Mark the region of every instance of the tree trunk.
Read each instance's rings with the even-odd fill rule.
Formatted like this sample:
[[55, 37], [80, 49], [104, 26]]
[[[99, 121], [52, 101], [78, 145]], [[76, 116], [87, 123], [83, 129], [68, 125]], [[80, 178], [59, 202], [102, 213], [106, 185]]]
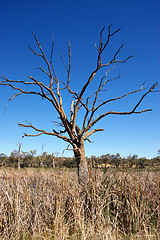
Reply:
[[18, 156], [18, 171], [20, 171], [20, 158]]
[[53, 153], [52, 154], [52, 166], [54, 170], [55, 168], [55, 157]]
[[21, 159], [20, 149], [19, 147], [18, 156], [18, 171], [20, 171], [20, 169], [21, 165], [20, 167]]
[[84, 183], [85, 185], [88, 181], [89, 176], [88, 169], [87, 161], [85, 156], [84, 143], [80, 143], [82, 144], [76, 148], [78, 149], [74, 150], [74, 154], [76, 161], [77, 165], [78, 177], [78, 182], [83, 185]]

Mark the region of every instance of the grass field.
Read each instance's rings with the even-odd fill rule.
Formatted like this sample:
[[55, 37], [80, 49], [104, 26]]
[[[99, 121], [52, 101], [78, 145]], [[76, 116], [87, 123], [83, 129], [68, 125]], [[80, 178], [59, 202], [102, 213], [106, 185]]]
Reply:
[[130, 239], [137, 239], [141, 240], [145, 239], [156, 240], [160, 239], [160, 172], [152, 172], [133, 170], [135, 171], [108, 171], [104, 174], [100, 170], [91, 172], [90, 180], [88, 184], [85, 188], [77, 184], [76, 171], [61, 171], [49, 169], [48, 170], [40, 169], [23, 169], [19, 172], [13, 169], [6, 169], [4, 168], [0, 170], [0, 239], [9, 240], [9, 239], [22, 240], [28, 240], [33, 239], [37, 240], [44, 239], [48, 240], [51, 239], [64, 240], [69, 239], [86, 240], [93, 239], [97, 240]]

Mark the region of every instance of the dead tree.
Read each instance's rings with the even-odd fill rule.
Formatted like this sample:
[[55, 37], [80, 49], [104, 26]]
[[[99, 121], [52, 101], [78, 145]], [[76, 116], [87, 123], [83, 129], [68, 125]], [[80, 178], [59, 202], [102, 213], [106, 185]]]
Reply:
[[54, 170], [55, 168], [55, 157], [53, 152], [51, 156], [52, 158], [52, 166]]
[[20, 164], [21, 166], [21, 151], [22, 143], [18, 141], [17, 145], [18, 147], [18, 171], [20, 171], [20, 166], [21, 168]]
[[[148, 94], [157, 90], [154, 89], [158, 86], [158, 83], [153, 84], [150, 88], [146, 88], [143, 84], [139, 89], [131, 91], [116, 97], [104, 100], [100, 99], [100, 93], [105, 90], [105, 86], [111, 81], [120, 77], [119, 75], [113, 79], [108, 79], [108, 74], [112, 67], [120, 63], [124, 63], [134, 56], [129, 56], [121, 61], [118, 57], [120, 52], [124, 45], [121, 45], [117, 51], [113, 55], [110, 61], [106, 62], [102, 61], [102, 57], [112, 37], [121, 30], [119, 28], [112, 32], [112, 24], [108, 28], [107, 37], [104, 37], [104, 27], [100, 33], [100, 37], [98, 45], [95, 45], [98, 53], [95, 67], [84, 84], [82, 88], [78, 91], [71, 88], [70, 80], [71, 64], [71, 45], [69, 41], [68, 50], [68, 63], [66, 66], [62, 58], [62, 62], [67, 72], [67, 80], [59, 80], [53, 64], [53, 51], [54, 41], [52, 42], [51, 55], [49, 61], [47, 58], [35, 34], [33, 33], [34, 38], [38, 48], [38, 52], [33, 49], [29, 46], [29, 48], [33, 54], [41, 58], [46, 65], [46, 69], [40, 67], [41, 72], [46, 75], [47, 79], [46, 81], [40, 81], [30, 75], [26, 81], [22, 80], [13, 80], [4, 75], [1, 76], [0, 85], [8, 86], [15, 90], [15, 94], [10, 97], [9, 101], [23, 94], [38, 96], [50, 102], [54, 110], [56, 110], [59, 120], [58, 124], [60, 128], [59, 130], [55, 129], [51, 131], [47, 131], [44, 129], [40, 129], [28, 121], [25, 123], [19, 123], [19, 127], [30, 128], [37, 132], [34, 134], [30, 134], [24, 133], [23, 137], [32, 137], [39, 136], [44, 134], [54, 136], [68, 143], [67, 150], [73, 150], [74, 156], [76, 160], [78, 173], [78, 178], [80, 183], [86, 182], [88, 178], [88, 169], [85, 154], [84, 142], [87, 141], [91, 142], [90, 138], [93, 133], [99, 132], [105, 130], [102, 128], [96, 128], [95, 126], [101, 119], [110, 115], [127, 115], [144, 113], [153, 110], [151, 109], [146, 109], [139, 111], [138, 108], [141, 103]], [[143, 91], [144, 92], [139, 99], [131, 109], [126, 111], [105, 111], [99, 115], [99, 110], [106, 105], [125, 98], [130, 95], [131, 95]], [[67, 91], [72, 100], [68, 101], [70, 114], [71, 115], [67, 116], [63, 106], [63, 91]], [[98, 81], [96, 78], [96, 85], [98, 83], [96, 90], [92, 90], [91, 83], [95, 80], [95, 76], [105, 68], [106, 68], [105, 74]], [[81, 110], [83, 114], [83, 119], [81, 113], [81, 126], [77, 125], [78, 114]], [[87, 91], [89, 88], [90, 95], [87, 95]], [[26, 87], [31, 87], [28, 91]], [[38, 90], [34, 90], [36, 86]], [[48, 78], [50, 79], [48, 85]]]

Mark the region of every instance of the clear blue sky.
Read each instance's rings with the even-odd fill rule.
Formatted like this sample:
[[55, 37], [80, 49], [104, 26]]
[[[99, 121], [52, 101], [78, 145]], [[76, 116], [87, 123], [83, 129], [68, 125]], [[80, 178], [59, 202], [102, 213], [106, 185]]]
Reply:
[[[28, 43], [35, 48], [34, 40], [31, 31], [35, 32], [46, 54], [50, 54], [51, 41], [53, 36], [55, 40], [55, 65], [58, 75], [62, 78], [66, 77], [63, 66], [59, 58], [59, 52], [67, 61], [67, 54], [68, 40], [71, 40], [72, 52], [72, 65], [71, 78], [73, 87], [79, 90], [95, 66], [97, 53], [94, 45], [99, 39], [99, 33], [103, 26], [106, 26], [106, 31], [109, 25], [113, 23], [113, 29], [122, 26], [121, 30], [112, 41], [104, 55], [104, 59], [108, 57], [113, 52], [124, 42], [125, 46], [120, 55], [121, 59], [130, 55], [135, 55], [135, 57], [124, 64], [118, 65], [115, 71], [122, 72], [120, 79], [110, 84], [107, 92], [108, 96], [118, 96], [122, 93], [139, 88], [144, 81], [146, 81], [146, 86], [150, 86], [156, 82], [160, 82], [160, 16], [159, 18], [160, 5], [159, 1], [139, 0], [130, 1], [126, 0], [120, 0], [108, 1], [104, 0], [98, 1], [74, 1], [34, 0], [22, 1], [0, 0], [0, 73], [6, 74], [10, 78], [26, 80], [29, 75], [42, 79], [41, 73], [37, 69], [42, 63], [40, 59], [32, 55], [28, 48]], [[94, 155], [98, 156], [108, 153], [114, 154], [119, 153], [123, 156], [127, 156], [134, 153], [141, 157], [145, 156], [151, 158], [157, 155], [157, 150], [160, 149], [160, 129], [159, 125], [160, 115], [159, 107], [160, 93], [153, 94], [152, 92], [145, 100], [138, 110], [145, 108], [153, 108], [152, 112], [145, 113], [141, 115], [123, 116], [111, 116], [102, 120], [96, 127], [102, 127], [106, 130], [101, 133], [97, 133], [91, 137], [92, 144], [86, 143], [86, 156]], [[0, 151], [9, 154], [13, 150], [17, 148], [16, 144], [21, 138], [23, 132], [28, 130], [17, 127], [19, 122], [22, 123], [27, 120], [42, 128], [52, 129], [54, 124], [50, 122], [57, 119], [55, 112], [46, 102], [35, 97], [22, 96], [9, 103], [5, 116], [4, 111], [5, 105], [8, 99], [14, 92], [10, 89], [0, 85]], [[43, 144], [45, 150], [49, 153], [58, 152], [61, 154], [67, 144], [57, 138], [46, 136], [34, 138], [23, 138], [22, 143], [23, 152], [35, 149], [40, 153]], [[122, 109], [126, 111], [132, 109], [134, 105], [140, 96], [128, 98], [127, 101], [120, 101], [116, 106], [116, 110]], [[72, 156], [72, 152], [65, 152], [65, 156]]]

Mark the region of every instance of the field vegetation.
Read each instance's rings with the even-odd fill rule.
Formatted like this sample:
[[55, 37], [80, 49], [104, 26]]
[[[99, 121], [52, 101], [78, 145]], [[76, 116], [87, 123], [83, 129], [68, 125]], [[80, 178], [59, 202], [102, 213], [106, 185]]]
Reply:
[[[77, 166], [75, 158], [58, 156], [60, 154], [56, 153], [52, 154], [48, 154], [47, 152], [43, 152], [41, 155], [37, 155], [37, 154], [36, 150], [32, 150], [28, 152], [20, 152], [16, 150], [15, 150], [11, 152], [9, 156], [3, 153], [0, 153], [0, 166], [7, 167], [11, 167], [15, 168], [19, 166], [19, 167], [24, 168], [29, 167], [40, 168], [44, 167], [45, 168], [52, 168], [50, 167], [61, 169], [65, 170], [64, 169], [64, 168], [71, 169], [78, 167]], [[89, 158], [87, 158], [87, 162], [90, 169], [96, 168], [97, 169], [101, 169], [105, 171], [108, 169], [137, 169], [137, 168], [145, 170], [160, 170], [160, 156], [157, 156], [151, 159], [146, 159], [148, 158], [144, 157], [139, 158], [136, 154], [127, 156], [128, 157], [121, 157], [119, 153], [115, 154], [106, 154], [96, 157], [97, 156], [92, 156]], [[159, 152], [158, 150], [158, 155], [160, 155]]]
[[2, 167], [0, 170], [0, 238], [4, 240], [12, 239], [17, 240], [28, 240], [33, 239], [37, 240], [44, 239], [48, 240], [53, 239], [65, 239], [87, 240], [91, 239], [100, 240], [138, 239], [140, 240], [145, 239], [156, 240], [160, 239], [160, 176], [159, 171], [150, 171], [135, 169], [130, 171], [122, 170], [107, 170], [105, 173], [99, 169], [90, 170], [90, 179], [88, 184], [84, 187], [78, 184], [77, 175], [75, 170], [64, 170], [37, 168], [24, 168], [20, 170]]

